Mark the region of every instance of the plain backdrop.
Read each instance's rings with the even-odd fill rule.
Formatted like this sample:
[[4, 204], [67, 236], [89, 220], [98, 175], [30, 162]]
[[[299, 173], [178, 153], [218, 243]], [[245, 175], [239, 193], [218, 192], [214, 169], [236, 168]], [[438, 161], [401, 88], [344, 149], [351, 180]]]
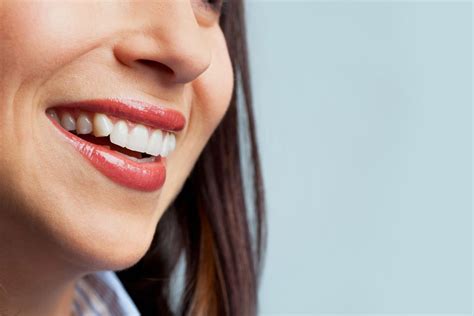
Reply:
[[268, 207], [269, 237], [265, 268], [260, 293], [262, 315], [277, 315], [340, 313], [365, 315], [371, 313], [471, 315], [472, 307], [472, 102], [472, 3], [468, 1], [255, 1], [247, 1], [248, 29], [253, 88]]

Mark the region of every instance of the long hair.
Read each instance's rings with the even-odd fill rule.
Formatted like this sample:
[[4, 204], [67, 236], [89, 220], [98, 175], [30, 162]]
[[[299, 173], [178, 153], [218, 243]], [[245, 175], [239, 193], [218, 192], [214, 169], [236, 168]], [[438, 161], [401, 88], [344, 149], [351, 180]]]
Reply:
[[[248, 64], [244, 12], [242, 0], [228, 0], [223, 8], [220, 24], [225, 36], [234, 71], [234, 90], [229, 108], [205, 147], [181, 191], [159, 221], [151, 246], [143, 258], [135, 266], [116, 272], [143, 316], [194, 315], [224, 315], [249, 316], [257, 314], [258, 304], [257, 294], [265, 244], [266, 227], [263, 185], [256, 138]], [[183, 274], [181, 292], [176, 290], [176, 268], [181, 265]]]

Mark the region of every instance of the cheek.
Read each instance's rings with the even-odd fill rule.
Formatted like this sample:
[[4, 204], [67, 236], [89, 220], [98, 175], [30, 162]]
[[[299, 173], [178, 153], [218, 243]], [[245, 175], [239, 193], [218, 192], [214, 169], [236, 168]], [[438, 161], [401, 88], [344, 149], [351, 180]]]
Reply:
[[56, 68], [54, 63], [60, 62], [67, 54], [68, 48], [72, 47], [74, 42], [84, 40], [75, 33], [76, 28], [74, 19], [77, 15], [67, 12], [67, 6], [63, 7], [58, 5], [52, 6], [45, 3], [37, 2], [25, 2], [7, 1], [3, 6], [1, 37], [4, 41], [4, 50], [2, 50], [2, 63], [9, 64], [15, 64], [15, 71], [17, 75], [20, 71], [23, 78], [34, 75], [40, 71], [45, 71]]
[[232, 66], [225, 41], [221, 31], [215, 39], [217, 43], [213, 51], [213, 58], [210, 67], [197, 79], [190, 85], [187, 94], [187, 104], [190, 104], [190, 112], [188, 124], [184, 133], [184, 137], [181, 141], [180, 149], [174, 152], [167, 171], [168, 175], [162, 196], [160, 199], [158, 207], [162, 213], [180, 191], [185, 181], [191, 172], [194, 165], [209, 139], [228, 109], [231, 100], [234, 84], [234, 79]]
[[194, 128], [200, 131], [206, 142], [223, 117], [229, 106], [231, 100], [234, 84], [234, 78], [232, 66], [228, 52], [222, 32], [219, 33], [215, 41], [218, 43], [213, 51], [213, 56], [212, 63], [206, 72], [193, 83], [193, 100], [191, 112], [191, 119], [194, 119]]
[[[116, 13], [111, 11], [119, 6], [109, 5], [105, 2], [76, 1], [19, 1], [1, 1], [0, 13], [0, 53], [2, 57], [0, 62], [7, 72], [9, 79], [19, 77], [24, 81], [28, 78], [40, 76], [44, 78], [50, 73], [71, 61], [80, 54], [93, 48], [100, 40], [104, 41], [121, 20], [116, 18]], [[91, 23], [84, 23], [84, 21], [91, 21]]]

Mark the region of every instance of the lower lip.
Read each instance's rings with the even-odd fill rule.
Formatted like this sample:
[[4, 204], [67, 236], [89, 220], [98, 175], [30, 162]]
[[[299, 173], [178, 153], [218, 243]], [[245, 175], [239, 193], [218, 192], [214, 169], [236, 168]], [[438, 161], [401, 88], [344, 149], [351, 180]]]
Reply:
[[66, 137], [65, 139], [86, 159], [90, 162], [92, 166], [112, 181], [122, 186], [139, 191], [149, 192], [158, 190], [163, 186], [166, 177], [165, 158], [159, 157], [155, 162], [145, 163], [139, 163], [126, 158], [114, 151], [106, 148], [86, 141], [62, 128], [56, 121], [48, 117], [60, 132]]

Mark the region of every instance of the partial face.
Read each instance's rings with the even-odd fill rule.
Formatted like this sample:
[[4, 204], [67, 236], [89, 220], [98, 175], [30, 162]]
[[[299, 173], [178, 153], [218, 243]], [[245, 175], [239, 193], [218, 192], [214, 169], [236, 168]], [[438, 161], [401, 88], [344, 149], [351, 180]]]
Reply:
[[[207, 141], [223, 116], [229, 104], [233, 87], [232, 70], [224, 37], [218, 23], [219, 15], [206, 0], [110, 1], [28, 1], [8, 0], [0, 5], [0, 197], [0, 223], [15, 223], [25, 238], [33, 238], [61, 257], [89, 268], [121, 269], [133, 264], [144, 255], [152, 239], [158, 220], [180, 190]], [[4, 233], [9, 227], [0, 227]]]

